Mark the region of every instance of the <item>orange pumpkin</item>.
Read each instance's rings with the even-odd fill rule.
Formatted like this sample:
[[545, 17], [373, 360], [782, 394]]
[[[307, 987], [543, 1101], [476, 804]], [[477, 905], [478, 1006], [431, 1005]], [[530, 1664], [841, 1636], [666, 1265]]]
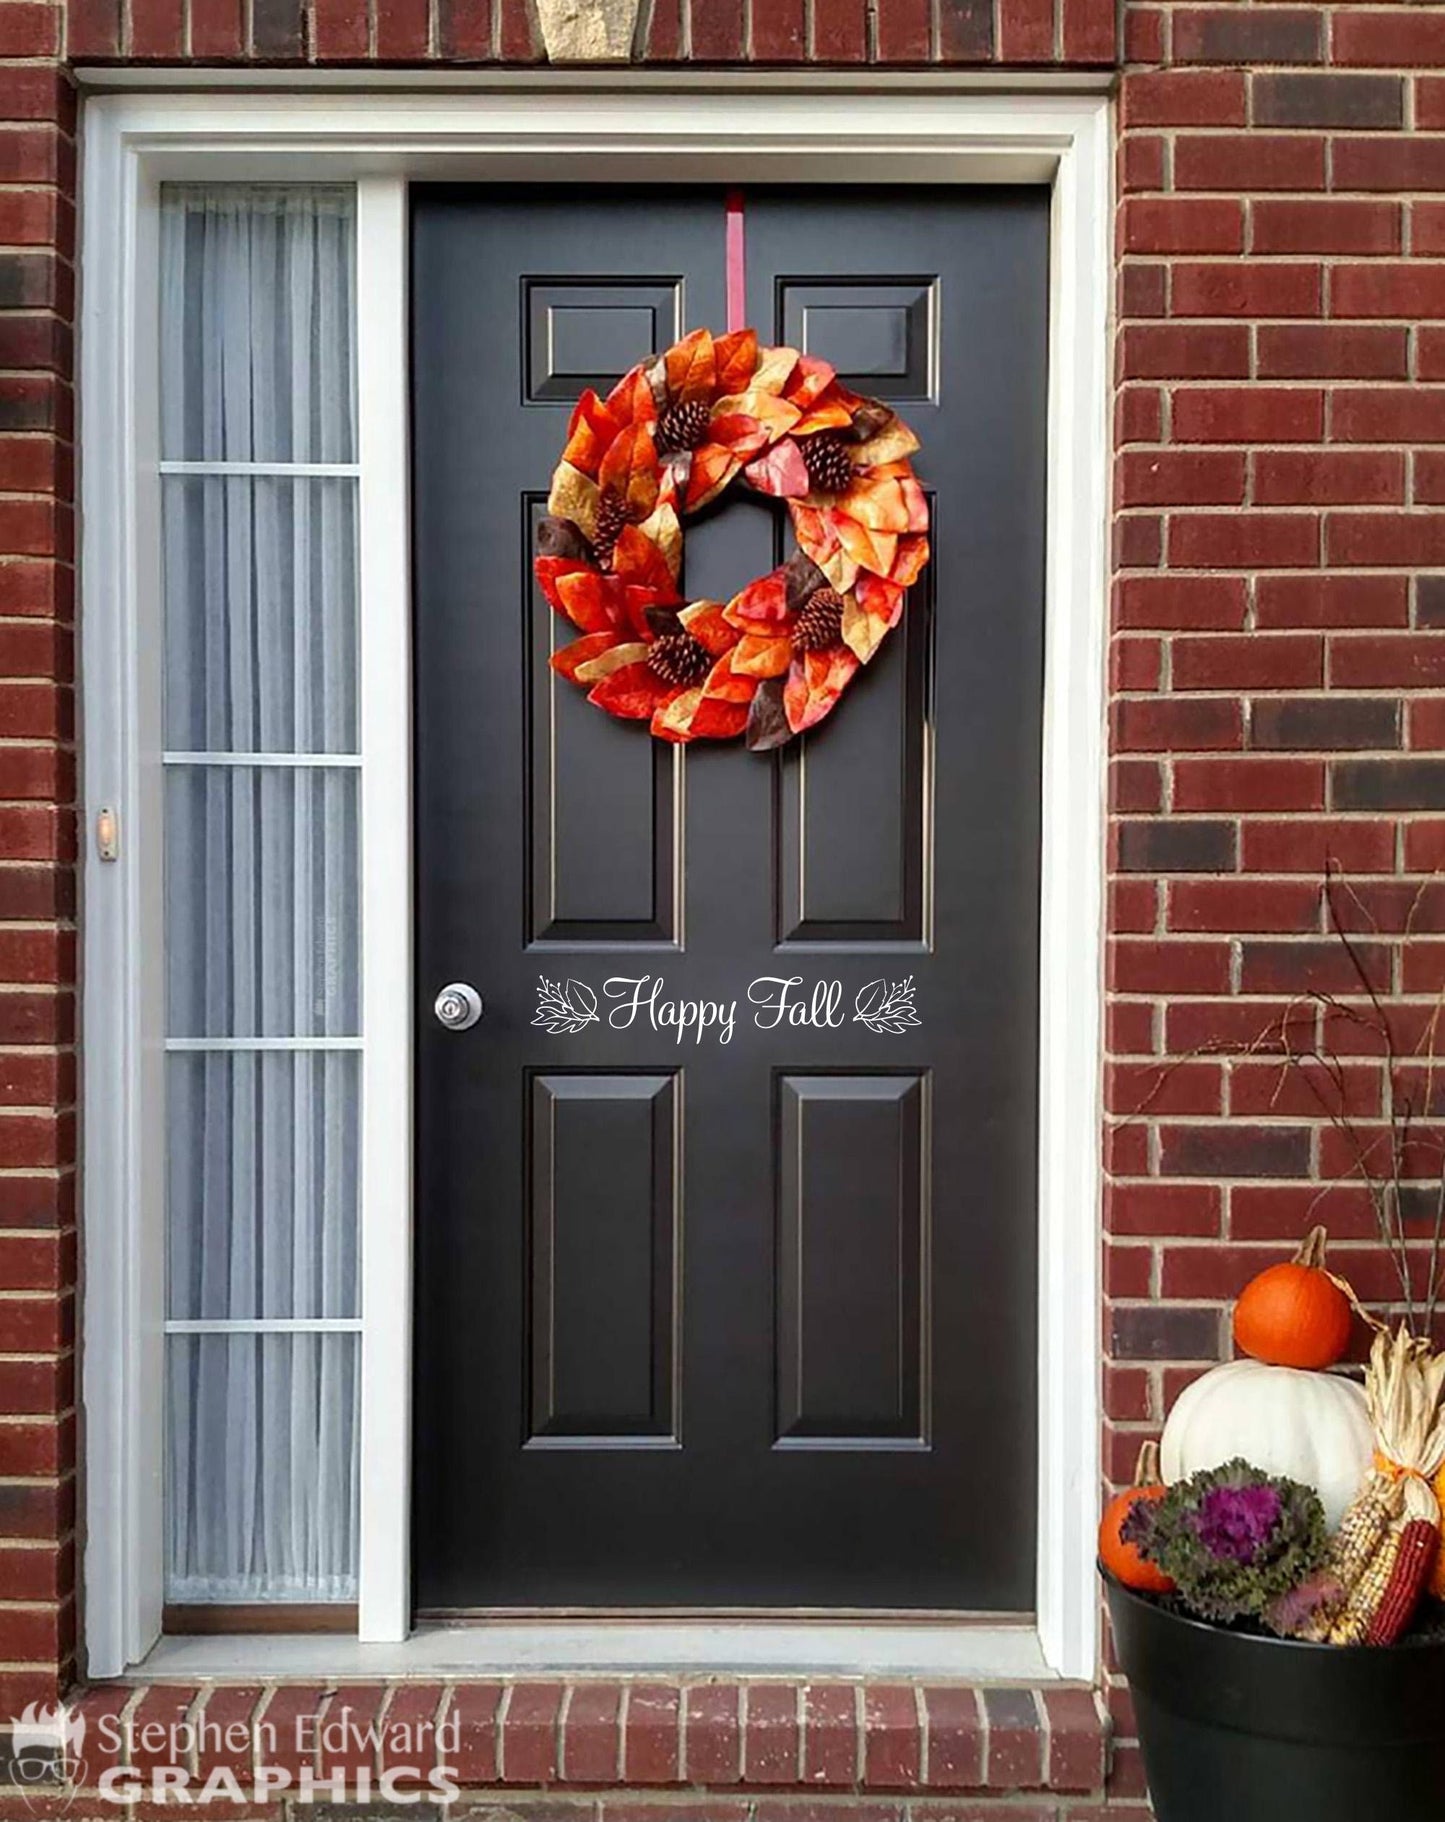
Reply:
[[1158, 1567], [1144, 1558], [1136, 1546], [1121, 1536], [1121, 1528], [1137, 1501], [1162, 1499], [1167, 1490], [1159, 1476], [1159, 1454], [1157, 1442], [1143, 1445], [1136, 1468], [1135, 1484], [1117, 1495], [1106, 1506], [1099, 1529], [1098, 1556], [1104, 1567], [1123, 1585], [1142, 1592], [1169, 1593], [1175, 1585]]
[[1240, 1350], [1263, 1363], [1307, 1370], [1323, 1370], [1341, 1360], [1349, 1346], [1352, 1318], [1352, 1295], [1347, 1286], [1325, 1269], [1326, 1229], [1313, 1227], [1293, 1261], [1269, 1267], [1249, 1282], [1236, 1303], [1233, 1322], [1234, 1338]]

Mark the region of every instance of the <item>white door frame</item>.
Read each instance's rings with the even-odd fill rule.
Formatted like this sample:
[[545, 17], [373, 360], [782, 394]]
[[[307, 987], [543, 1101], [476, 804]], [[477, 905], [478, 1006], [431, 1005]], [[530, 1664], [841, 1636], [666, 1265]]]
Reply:
[[[1035, 1649], [1025, 1655], [1045, 1675], [1092, 1678], [1097, 1668], [1097, 1602], [1091, 1561], [1099, 1485], [1100, 1058], [1102, 1037], [1108, 322], [1112, 127], [1108, 98], [1098, 92], [1001, 93], [943, 79], [476, 79], [473, 92], [165, 91], [91, 96], [83, 110], [82, 407], [82, 704], [86, 830], [107, 806], [117, 814], [122, 844], [119, 864], [85, 841], [84, 892], [83, 1409], [85, 1419], [85, 1641], [90, 1675], [115, 1675], [138, 1663], [161, 1626], [162, 1322], [156, 211], [163, 180], [354, 181], [358, 186], [363, 891], [361, 1641], [400, 1646], [409, 1636], [411, 1225], [409, 573], [407, 512], [406, 183], [411, 179], [1052, 184], [1039, 1107], [1039, 1540]], [[919, 1626], [904, 1654], [955, 1673], [1019, 1675], [1019, 1626]], [[780, 1623], [748, 1647], [737, 1632], [718, 1634], [711, 1651], [720, 1667], [756, 1647], [781, 1658], [778, 1667], [817, 1668], [819, 1633]], [[822, 1629], [860, 1666], [876, 1659], [875, 1627]], [[232, 1669], [278, 1662], [265, 1640], [235, 1642]], [[630, 1647], [615, 1627], [606, 1632], [605, 1662], [629, 1660]]]

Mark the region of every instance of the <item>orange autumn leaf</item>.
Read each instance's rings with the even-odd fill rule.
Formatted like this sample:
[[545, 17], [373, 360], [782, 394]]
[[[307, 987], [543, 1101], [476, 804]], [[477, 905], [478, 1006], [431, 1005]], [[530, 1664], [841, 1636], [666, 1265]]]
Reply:
[[588, 388], [580, 396], [569, 421], [567, 441], [562, 458], [590, 477], [595, 478], [603, 455], [622, 427], [593, 389]]
[[787, 623], [789, 617], [786, 570], [780, 567], [749, 583], [733, 597], [724, 611], [729, 622], [745, 631], [755, 627], [770, 631]]
[[579, 683], [593, 684], [625, 667], [647, 664], [648, 648], [645, 642], [614, 641], [609, 647], [578, 663], [573, 674]]
[[858, 567], [885, 577], [890, 574], [897, 552], [897, 534], [871, 530], [843, 513], [831, 513], [829, 517], [843, 551]]
[[640, 365], [629, 370], [609, 393], [605, 403], [607, 409], [621, 428], [634, 423], [652, 422], [658, 418], [657, 404], [644, 368]]
[[638, 526], [627, 523], [618, 535], [612, 558], [613, 573], [626, 583], [656, 591], [661, 597], [674, 594], [674, 575], [662, 552]]
[[844, 594], [852, 587], [858, 572], [857, 560], [844, 551], [831, 514], [790, 501], [795, 530], [801, 549], [823, 572], [833, 587]]
[[649, 610], [656, 608], [670, 609], [676, 606], [679, 599], [675, 588], [669, 587], [665, 590], [625, 585], [620, 587], [620, 604], [617, 611], [619, 625], [626, 625], [636, 637], [645, 639], [651, 636], [652, 630], [649, 621]]
[[767, 446], [770, 439], [767, 427], [756, 418], [741, 412], [713, 418], [709, 433], [712, 446], [726, 449], [738, 465], [748, 462], [760, 451]]
[[721, 492], [741, 466], [739, 458], [730, 450], [717, 444], [709, 443], [694, 451], [688, 477], [685, 510], [691, 512], [698, 510]]
[[577, 558], [538, 556], [533, 561], [534, 574], [544, 597], [550, 606], [558, 612], [566, 612], [558, 591], [558, 584], [563, 577], [580, 574], [596, 575], [590, 565]]
[[728, 333], [716, 339], [714, 346], [716, 373], [716, 391], [720, 396], [743, 390], [752, 380], [758, 365], [759, 353], [756, 333], [751, 327]]
[[621, 617], [615, 589], [608, 578], [590, 570], [559, 577], [556, 583], [559, 609], [583, 632], [588, 633], [616, 627]]
[[799, 357], [796, 350], [786, 347], [760, 348], [758, 364], [751, 381], [751, 388], [774, 394], [780, 394], [791, 377]]
[[901, 617], [905, 598], [905, 589], [897, 582], [864, 572], [857, 579], [854, 592], [860, 604], [868, 614], [879, 622], [885, 631], [896, 625]]
[[789, 508], [795, 532], [803, 549], [816, 562], [820, 561], [819, 552], [826, 553], [840, 548], [836, 536], [820, 510], [800, 502], [790, 501]]
[[[842, 643], [864, 664], [869, 663], [889, 630], [884, 620], [868, 610], [859, 598], [865, 578], [860, 577], [858, 590], [845, 596], [841, 630]], [[873, 582], [877, 578], [866, 578]]]
[[652, 717], [651, 732], [655, 736], [677, 742], [684, 742], [691, 738], [691, 722], [702, 700], [703, 690], [699, 686], [672, 697], [658, 706]]
[[730, 438], [720, 432], [720, 424], [734, 418], [745, 419], [765, 433], [765, 441], [771, 442], [788, 432], [797, 421], [799, 413], [795, 405], [754, 386], [740, 393], [720, 397], [714, 406], [712, 422], [708, 434], [709, 441], [727, 444]]
[[872, 532], [899, 533], [910, 530], [910, 512], [901, 484], [897, 480], [858, 474], [850, 488], [836, 499], [836, 509]]
[[854, 653], [843, 648], [833, 648], [828, 651], [804, 653], [793, 665], [784, 688], [784, 704], [789, 725], [796, 734], [816, 725], [832, 710], [860, 664]]
[[824, 430], [845, 428], [851, 424], [851, 413], [841, 399], [829, 394], [807, 409], [795, 427], [795, 434], [805, 435]]
[[572, 521], [589, 540], [596, 534], [599, 491], [596, 481], [566, 460], [558, 464], [551, 479], [547, 509], [549, 516]]
[[700, 600], [690, 604], [678, 614], [679, 624], [701, 642], [710, 654], [716, 657], [728, 651], [737, 643], [738, 633], [727, 621], [722, 603], [710, 600]]
[[746, 704], [750, 702], [756, 687], [756, 681], [734, 670], [730, 651], [718, 657], [703, 685], [704, 700]]
[[811, 483], [801, 451], [791, 436], [785, 436], [747, 465], [744, 478], [754, 490], [776, 498], [799, 499], [810, 493]]
[[897, 584], [861, 571], [852, 592], [844, 598], [842, 633], [843, 643], [865, 664], [869, 662], [887, 634], [901, 619], [906, 591]]
[[635, 662], [616, 669], [596, 683], [589, 691], [588, 701], [623, 719], [651, 719], [658, 705], [662, 691], [658, 680], [645, 662]]
[[617, 634], [607, 631], [588, 634], [575, 639], [554, 653], [549, 660], [551, 668], [558, 674], [575, 682], [578, 668], [598, 657], [617, 643]]
[[714, 342], [709, 329], [701, 328], [692, 332], [670, 348], [664, 359], [669, 400], [673, 405], [710, 401], [715, 392], [717, 373]]
[[861, 465], [875, 466], [900, 460], [916, 452], [919, 447], [919, 439], [901, 419], [895, 418], [873, 437], [856, 446], [853, 451], [854, 460]]
[[788, 637], [759, 634], [745, 634], [733, 651], [731, 661], [733, 670], [739, 674], [761, 679], [784, 675], [792, 661], [791, 641]]
[[632, 518], [645, 518], [651, 513], [659, 492], [659, 463], [652, 426], [646, 422], [634, 422], [619, 432], [603, 458], [599, 474], [600, 487], [620, 497]]
[[655, 510], [636, 528], [657, 549], [670, 575], [675, 581], [680, 571], [683, 546], [683, 535], [676, 507], [676, 487], [672, 474], [667, 473]]
[[897, 555], [889, 575], [889, 581], [905, 586], [910, 586], [916, 581], [928, 562], [930, 554], [930, 546], [927, 537], [911, 533], [899, 538]]
[[705, 694], [691, 717], [689, 732], [693, 738], [731, 739], [741, 734], [746, 726], [753, 689], [750, 687], [746, 701], [735, 702], [716, 699]]
[[800, 353], [784, 389], [785, 397], [803, 412], [816, 403], [834, 382], [836, 372], [829, 363], [816, 356]]

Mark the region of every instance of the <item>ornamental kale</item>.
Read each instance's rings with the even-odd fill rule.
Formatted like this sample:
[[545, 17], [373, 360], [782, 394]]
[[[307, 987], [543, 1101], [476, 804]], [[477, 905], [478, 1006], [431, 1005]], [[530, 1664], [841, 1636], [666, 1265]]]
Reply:
[[1121, 1535], [1175, 1582], [1180, 1602], [1201, 1618], [1220, 1623], [1261, 1615], [1269, 1604], [1296, 1587], [1321, 1565], [1326, 1553], [1326, 1527], [1322, 1508], [1315, 1490], [1286, 1478], [1268, 1476], [1238, 1458], [1216, 1469], [1205, 1470], [1173, 1485], [1162, 1499], [1136, 1502], [1121, 1529]]
[[1253, 1484], [1244, 1486], [1223, 1485], [1213, 1487], [1203, 1495], [1193, 1522], [1199, 1540], [1213, 1556], [1245, 1564], [1252, 1563], [1268, 1543], [1279, 1522], [1283, 1506], [1279, 1492], [1270, 1484]]
[[1280, 1637], [1306, 1638], [1316, 1626], [1322, 1623], [1327, 1627], [1346, 1602], [1346, 1591], [1340, 1580], [1326, 1569], [1311, 1574], [1296, 1587], [1277, 1597], [1265, 1608], [1262, 1618], [1266, 1627]]

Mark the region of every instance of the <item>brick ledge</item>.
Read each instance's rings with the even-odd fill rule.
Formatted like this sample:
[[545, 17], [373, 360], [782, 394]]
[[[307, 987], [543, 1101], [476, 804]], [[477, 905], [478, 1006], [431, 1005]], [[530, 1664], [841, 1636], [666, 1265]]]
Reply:
[[[733, 1792], [750, 1800], [760, 1792], [849, 1794], [1100, 1792], [1105, 1779], [1108, 1733], [1099, 1695], [1080, 1684], [1012, 1685], [883, 1680], [596, 1678], [313, 1683], [103, 1684], [71, 1698], [87, 1721], [90, 1741], [121, 1731], [134, 1765], [173, 1762], [156, 1751], [179, 1722], [195, 1733], [187, 1768], [202, 1778], [218, 1765], [249, 1770], [227, 1730], [272, 1727], [280, 1764], [306, 1761], [295, 1745], [298, 1722], [307, 1721], [319, 1743], [310, 1756], [316, 1776], [416, 1763], [419, 1730], [434, 1743], [423, 1771], [437, 1764], [436, 1727], [454, 1720], [458, 1739], [447, 1755], [465, 1789], [578, 1796], [577, 1815], [588, 1807], [583, 1791]], [[902, 1814], [897, 1803], [883, 1806], [891, 1818]]]

